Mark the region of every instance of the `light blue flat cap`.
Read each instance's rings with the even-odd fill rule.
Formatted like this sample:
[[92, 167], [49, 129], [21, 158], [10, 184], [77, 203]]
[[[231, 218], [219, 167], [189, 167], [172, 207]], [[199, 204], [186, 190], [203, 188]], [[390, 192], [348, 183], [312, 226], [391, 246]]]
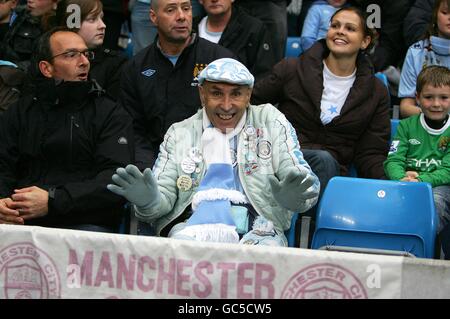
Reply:
[[246, 85], [252, 88], [254, 84], [254, 77], [244, 65], [238, 61], [230, 58], [221, 58], [210, 63], [206, 68], [202, 70], [198, 77], [198, 81], [201, 85], [204, 81], [217, 82], [223, 82], [233, 84], [242, 85]]

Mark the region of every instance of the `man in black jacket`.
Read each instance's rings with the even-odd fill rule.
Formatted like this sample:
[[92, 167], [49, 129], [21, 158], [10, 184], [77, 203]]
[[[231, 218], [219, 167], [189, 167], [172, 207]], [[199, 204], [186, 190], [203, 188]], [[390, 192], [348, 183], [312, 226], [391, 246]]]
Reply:
[[192, 8], [189, 0], [152, 0], [151, 5], [150, 17], [158, 30], [158, 36], [155, 42], [141, 51], [123, 67], [121, 83], [121, 95], [119, 99], [132, 116], [133, 121], [136, 152], [136, 164], [141, 169], [152, 167], [165, 133], [171, 124], [181, 121], [195, 114], [201, 106], [198, 90], [198, 83], [197, 76], [207, 64], [219, 58], [234, 56], [229, 50], [203, 39], [192, 33]]
[[265, 24], [271, 36], [272, 46], [276, 63], [283, 59], [285, 56], [285, 49], [287, 37], [287, 5], [291, 2], [287, 0], [236, 0], [236, 5], [237, 5], [245, 9], [250, 15], [259, 19]]
[[102, 95], [102, 91], [94, 83], [87, 81], [90, 64], [88, 58], [89, 52], [82, 38], [74, 32], [57, 29], [43, 35], [38, 44], [36, 55], [37, 66], [41, 76], [35, 82], [35, 90], [25, 95], [14, 105], [9, 108], [0, 118], [0, 139], [2, 143], [0, 150], [0, 223], [19, 224], [113, 232], [117, 230], [123, 210], [124, 201], [105, 188], [116, 168], [132, 162], [132, 148], [131, 119], [127, 113], [110, 100]]
[[237, 6], [232, 5], [234, 0], [199, 0], [208, 14], [198, 24], [198, 32], [199, 36], [213, 42], [223, 46], [233, 52], [237, 57], [249, 70], [255, 78], [259, 78], [271, 71], [273, 65], [276, 63], [270, 37], [266, 27], [260, 20], [251, 16]]

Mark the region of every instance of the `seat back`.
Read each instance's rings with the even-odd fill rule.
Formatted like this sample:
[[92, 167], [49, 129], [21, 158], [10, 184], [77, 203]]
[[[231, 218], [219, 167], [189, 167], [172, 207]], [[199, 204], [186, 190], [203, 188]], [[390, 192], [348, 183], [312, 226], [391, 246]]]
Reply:
[[384, 73], [378, 72], [376, 74], [375, 72], [375, 77], [376, 77], [385, 85], [388, 90], [389, 88], [389, 84], [387, 76]]
[[321, 199], [317, 212], [316, 230], [313, 237], [312, 248], [317, 249], [326, 246], [339, 246], [389, 250], [410, 253], [417, 257], [433, 258], [437, 223], [431, 185], [427, 183], [417, 183], [342, 177], [334, 177], [330, 181]]
[[288, 37], [286, 43], [285, 57], [298, 57], [302, 52], [301, 46], [300, 43], [300, 37]]
[[391, 119], [391, 137], [390, 141], [392, 141], [394, 136], [395, 136], [400, 120], [398, 119]]
[[296, 226], [298, 217], [298, 213], [294, 213], [292, 217], [291, 222], [290, 229], [285, 231], [285, 235], [288, 241], [288, 246], [291, 247], [295, 247], [296, 231]]

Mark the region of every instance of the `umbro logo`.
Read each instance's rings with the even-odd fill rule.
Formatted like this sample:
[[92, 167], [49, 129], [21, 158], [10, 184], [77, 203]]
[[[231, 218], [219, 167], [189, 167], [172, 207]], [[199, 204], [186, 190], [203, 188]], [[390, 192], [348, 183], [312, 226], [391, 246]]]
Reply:
[[156, 72], [156, 70], [150, 69], [143, 71], [141, 74], [147, 77], [149, 77], [153, 76]]
[[118, 144], [125, 145], [129, 144], [128, 143], [127, 139], [124, 137], [120, 137], [118, 140]]
[[419, 145], [422, 143], [416, 139], [410, 139], [409, 142], [410, 144], [415, 145]]

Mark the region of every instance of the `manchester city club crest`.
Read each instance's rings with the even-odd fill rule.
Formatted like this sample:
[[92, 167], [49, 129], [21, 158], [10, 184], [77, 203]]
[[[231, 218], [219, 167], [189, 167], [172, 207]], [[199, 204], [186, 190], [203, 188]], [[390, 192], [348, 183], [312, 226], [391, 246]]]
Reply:
[[0, 290], [0, 299], [53, 299], [61, 297], [61, 285], [60, 276], [57, 268], [50, 256], [42, 250], [27, 242], [21, 242], [9, 246], [0, 251], [3, 263], [0, 264], [0, 282], [4, 282], [4, 289]]

